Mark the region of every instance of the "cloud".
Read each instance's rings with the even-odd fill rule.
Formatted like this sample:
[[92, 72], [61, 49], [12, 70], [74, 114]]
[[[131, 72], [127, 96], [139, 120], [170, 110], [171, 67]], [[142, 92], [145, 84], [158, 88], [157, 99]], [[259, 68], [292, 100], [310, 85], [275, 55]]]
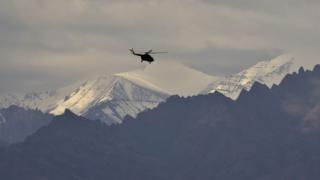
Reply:
[[[220, 75], [234, 73], [245, 67], [249, 66], [262, 59], [267, 58], [281, 52], [289, 52], [294, 54], [306, 64], [311, 65], [320, 62], [317, 58], [320, 45], [320, 38], [318, 34], [320, 27], [318, 21], [320, 14], [318, 10], [320, 6], [319, 1], [277, 0], [264, 1], [242, 0], [237, 1], [227, 0], [184, 0], [117, 0], [72, 0], [68, 1], [62, 0], [2, 0], [0, 4], [0, 71], [5, 72], [11, 70], [10, 76], [0, 76], [0, 84], [12, 80], [11, 84], [15, 84], [19, 78], [26, 80], [24, 86], [36, 79], [39, 85], [30, 87], [28, 89], [50, 88], [44, 79], [28, 75], [32, 73], [53, 80], [56, 73], [63, 74], [65, 78], [58, 77], [54, 86], [59, 86], [90, 75], [103, 72], [109, 74], [138, 67], [134, 57], [129, 56], [127, 50], [132, 47], [142, 51], [150, 48], [169, 51], [167, 55], [158, 56], [162, 60], [176, 60], [211, 74]], [[4, 92], [10, 89], [19, 89], [17, 85], [12, 87], [0, 88], [0, 92]]]

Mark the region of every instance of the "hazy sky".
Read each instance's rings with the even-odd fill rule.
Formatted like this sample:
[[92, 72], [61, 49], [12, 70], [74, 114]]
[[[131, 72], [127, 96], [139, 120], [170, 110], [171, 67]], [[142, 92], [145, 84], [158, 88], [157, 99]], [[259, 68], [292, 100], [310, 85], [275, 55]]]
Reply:
[[179, 61], [209, 74], [218, 75], [232, 74], [261, 60], [267, 59], [279, 54], [288, 52], [295, 55], [300, 60], [307, 64], [320, 62], [318, 58], [318, 53], [320, 46], [320, 0], [315, 0], [0, 0], [0, 93], [9, 92], [39, 90], [55, 88], [97, 73], [113, 73], [138, 68], [143, 66], [136, 58], [130, 55], [128, 49], [146, 50], [150, 48], [163, 51], [169, 51], [169, 54], [157, 55], [159, 61]]

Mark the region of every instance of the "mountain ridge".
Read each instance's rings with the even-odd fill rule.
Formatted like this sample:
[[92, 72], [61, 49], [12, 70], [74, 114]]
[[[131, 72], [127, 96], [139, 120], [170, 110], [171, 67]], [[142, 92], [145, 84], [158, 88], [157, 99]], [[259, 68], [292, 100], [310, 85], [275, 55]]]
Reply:
[[299, 65], [294, 59], [294, 57], [289, 54], [285, 54], [277, 57], [268, 61], [262, 61], [245, 70], [244, 70], [237, 74], [226, 78], [217, 83], [210, 84], [203, 92], [204, 94], [208, 93], [212, 93], [218, 91], [235, 100], [239, 97], [240, 93], [243, 89], [250, 90], [252, 86], [255, 82], [259, 82], [266, 85], [270, 88], [275, 84], [279, 84], [286, 75], [298, 71]]
[[8, 144], [16, 143], [24, 141], [26, 137], [32, 134], [38, 130], [40, 128], [49, 124], [52, 118], [52, 116], [48, 114], [43, 113], [39, 110], [35, 110], [25, 109], [17, 106], [11, 105], [10, 107], [6, 108], [0, 109], [0, 141], [4, 142]]
[[[101, 75], [81, 83], [79, 82], [61, 89], [39, 93], [30, 93], [23, 95], [10, 95], [3, 97], [0, 96], [0, 103], [3, 106], [16, 105], [30, 109], [36, 109], [56, 115], [63, 113], [66, 108], [70, 109], [79, 115], [85, 116], [91, 119], [100, 119], [108, 124], [117, 123], [121, 123], [124, 117], [127, 115], [135, 117], [140, 112], [146, 109], [156, 107], [159, 103], [164, 101], [168, 96], [177, 94], [183, 96], [196, 95], [200, 93], [206, 94], [218, 91], [233, 99], [238, 98], [242, 89], [249, 90], [255, 81], [267, 84], [269, 88], [274, 84], [278, 84], [287, 73], [295, 72], [297, 66], [293, 61], [293, 57], [289, 55], [283, 55], [269, 61], [262, 61], [250, 68], [230, 77], [222, 79], [212, 76], [203, 73], [175, 62], [156, 62], [142, 69], [111, 75]], [[141, 98], [143, 94], [137, 95], [139, 91], [151, 99]], [[122, 92], [120, 95], [117, 91]], [[134, 97], [131, 93], [135, 93]]]
[[[320, 118], [308, 119], [311, 113], [315, 113], [312, 109], [317, 108], [320, 98], [318, 89], [320, 88], [320, 66], [316, 66], [313, 71], [302, 71], [288, 75], [279, 85], [271, 88], [258, 82], [254, 84], [250, 90], [235, 101], [218, 92], [190, 97], [171, 96], [157, 108], [140, 113], [136, 118], [127, 116], [122, 125], [107, 126], [98, 121], [89, 121], [66, 110], [64, 114], [56, 117], [49, 126], [44, 127], [28, 138], [26, 142], [0, 149], [0, 174], [8, 180], [24, 178], [58, 180], [83, 179], [88, 180], [115, 179], [124, 180], [133, 178], [144, 180], [148, 179], [163, 180], [187, 180], [200, 179], [204, 180], [217, 179], [231, 180], [236, 179], [242, 180], [273, 179], [278, 180], [285, 179], [298, 180], [302, 179], [317, 180], [320, 174], [318, 170], [320, 150], [320, 127], [316, 125]], [[294, 108], [286, 106], [307, 106], [306, 111], [293, 112]], [[14, 169], [21, 172], [7, 171], [6, 168]], [[293, 97], [298, 97], [292, 102], [288, 102]], [[299, 88], [290, 88], [298, 84]]]
[[[197, 89], [188, 91], [190, 94], [195, 93], [201, 89], [208, 82], [212, 80], [211, 76], [205, 74], [192, 69], [178, 63], [170, 62], [161, 62], [151, 64], [143, 69], [110, 75], [100, 75], [84, 82], [71, 85], [69, 87], [41, 93], [29, 93], [25, 95], [2, 97], [4, 106], [13, 104], [30, 109], [38, 109], [56, 115], [62, 114], [66, 108], [70, 109], [77, 114], [85, 116], [91, 119], [99, 119], [108, 124], [117, 123], [121, 123], [123, 118], [127, 115], [134, 117], [140, 112], [146, 109], [155, 107], [161, 102], [165, 100], [172, 93], [165, 89], [170, 86], [175, 87], [192, 87]], [[200, 86], [196, 85], [191, 85], [190, 78], [182, 81], [181, 77], [185, 78], [189, 73], [200, 82]], [[178, 80], [171, 84], [165, 83], [163, 75], [168, 75], [172, 74], [171, 81]], [[164, 72], [158, 71], [159, 67], [166, 67]], [[178, 77], [177, 74], [185, 74]]]

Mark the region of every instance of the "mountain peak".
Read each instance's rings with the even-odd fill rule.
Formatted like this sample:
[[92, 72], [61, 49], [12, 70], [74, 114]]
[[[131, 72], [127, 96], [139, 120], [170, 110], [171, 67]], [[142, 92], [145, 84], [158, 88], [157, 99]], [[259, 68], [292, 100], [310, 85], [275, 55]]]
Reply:
[[[114, 123], [121, 123], [124, 117], [128, 115], [135, 117], [139, 112], [156, 107], [159, 103], [164, 101], [169, 95], [190, 96], [196, 95], [206, 88], [206, 92], [218, 92], [232, 99], [236, 99], [239, 95], [242, 89], [249, 90], [256, 81], [266, 85], [270, 87], [274, 84], [278, 84], [286, 74], [297, 70], [294, 62], [294, 58], [290, 55], [282, 55], [269, 61], [263, 61], [258, 63], [252, 67], [237, 74], [223, 79], [211, 76], [186, 66], [180, 63], [169, 61], [157, 61], [141, 69], [112, 75], [100, 75], [88, 81], [75, 84], [61, 89], [39, 93], [29, 93], [26, 95], [0, 97], [1, 104], [10, 105], [17, 105], [29, 109], [39, 109], [44, 112], [49, 112], [56, 115], [63, 114], [67, 108], [76, 114], [89, 118], [102, 120], [109, 124]], [[213, 86], [208, 86], [211, 82]]]
[[0, 97], [1, 105], [7, 107], [10, 105], [16, 105], [30, 109], [39, 109], [44, 112], [49, 112], [55, 115], [59, 115], [64, 113], [67, 108], [76, 114], [95, 119], [99, 119], [111, 123], [121, 123], [123, 118], [127, 115], [134, 117], [140, 112], [146, 109], [154, 108], [161, 102], [165, 100], [170, 94], [189, 95], [193, 95], [197, 94], [210, 82], [215, 78], [176, 62], [165, 61], [163, 62], [156, 62], [138, 70], [110, 75], [101, 75], [81, 83], [77, 83], [69, 87], [52, 91], [40, 92], [34, 92], [19, 96], [15, 96], [17, 95]]
[[285, 54], [272, 59], [267, 61], [263, 61], [259, 62], [253, 66], [245, 70], [244, 70], [237, 74], [226, 78], [216, 84], [211, 85], [204, 93], [212, 93], [218, 91], [229, 97], [233, 99], [237, 99], [243, 89], [249, 91], [256, 81], [257, 82], [264, 84], [270, 88], [275, 84], [279, 84], [284, 77], [289, 73], [297, 71], [298, 67], [296, 63], [294, 58], [289, 54]]
[[85, 83], [58, 104], [51, 112], [53, 114], [61, 114], [65, 109], [69, 109], [75, 113], [91, 119], [99, 119], [108, 124], [117, 123], [121, 123], [124, 117], [127, 115], [134, 117], [140, 112], [146, 109], [156, 107], [161, 102], [165, 100], [168, 95], [151, 83], [137, 79], [130, 79], [125, 75], [115, 74], [117, 75], [101, 75]]

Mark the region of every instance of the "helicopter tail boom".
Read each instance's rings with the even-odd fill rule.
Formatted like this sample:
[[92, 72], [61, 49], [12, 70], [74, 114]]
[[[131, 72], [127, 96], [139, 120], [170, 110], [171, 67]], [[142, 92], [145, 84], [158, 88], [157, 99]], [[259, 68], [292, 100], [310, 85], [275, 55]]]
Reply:
[[132, 54], [137, 56], [141, 56], [143, 54], [139, 54], [134, 51], [132, 47], [131, 49], [129, 49]]

